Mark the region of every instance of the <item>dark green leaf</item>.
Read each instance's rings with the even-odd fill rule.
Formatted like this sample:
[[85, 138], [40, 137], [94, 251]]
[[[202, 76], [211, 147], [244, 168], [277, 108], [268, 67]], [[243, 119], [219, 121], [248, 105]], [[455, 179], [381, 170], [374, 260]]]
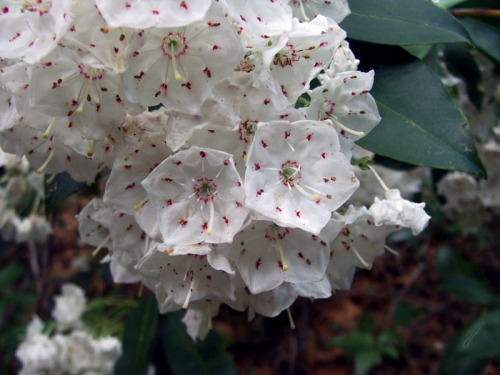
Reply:
[[[483, 92], [479, 90], [479, 86], [482, 80], [481, 72], [477, 62], [477, 58], [473, 55], [469, 49], [462, 45], [457, 44], [453, 45], [446, 45], [443, 49], [443, 57], [450, 73], [462, 79], [466, 83], [467, 95], [472, 102], [477, 108], [481, 108], [483, 97]], [[458, 93], [454, 96], [457, 97]]]
[[440, 246], [437, 250], [434, 259], [434, 264], [436, 269], [439, 274], [440, 278], [445, 279], [455, 274], [472, 277], [477, 279], [481, 279], [481, 271], [475, 262], [465, 260], [460, 252], [445, 246]]
[[382, 357], [381, 353], [376, 350], [367, 350], [365, 351], [361, 351], [355, 355], [354, 359], [355, 363], [355, 375], [367, 375], [373, 366], [380, 364], [382, 361]]
[[236, 374], [236, 369], [233, 360], [225, 351], [225, 340], [215, 331], [210, 331], [204, 341], [194, 343], [190, 337], [186, 334], [186, 326], [181, 322], [182, 312], [170, 313], [161, 317], [160, 324], [160, 331], [165, 355], [172, 371], [176, 375], [232, 375]]
[[71, 176], [67, 172], [63, 172], [56, 175], [49, 185], [48, 181], [51, 176], [45, 176], [44, 186], [45, 190], [45, 197], [44, 201], [45, 205], [46, 215], [50, 214], [57, 204], [58, 204], [73, 194], [77, 192], [87, 185], [83, 182], [77, 182], [71, 178]]
[[351, 14], [340, 25], [347, 33], [348, 38], [361, 40], [380, 44], [401, 45], [424, 44], [459, 42], [470, 42], [467, 33], [456, 19], [447, 12], [423, 0], [350, 0], [349, 5], [351, 9]]
[[358, 141], [359, 145], [378, 154], [413, 164], [451, 170], [457, 170], [475, 174], [485, 178], [486, 173], [478, 156], [466, 119], [436, 75], [421, 61], [417, 60], [409, 64], [381, 68], [376, 72], [374, 86], [371, 92], [377, 102], [382, 119], [381, 123], [365, 137]]
[[414, 56], [420, 59], [422, 59], [426, 57], [431, 50], [433, 46], [432, 44], [426, 44], [424, 45], [412, 45], [404, 46], [403, 48]]
[[395, 311], [394, 316], [394, 320], [395, 324], [399, 325], [406, 326], [410, 325], [417, 317], [420, 311], [420, 309], [410, 304], [399, 303]]
[[15, 282], [24, 272], [24, 271], [23, 267], [18, 264], [10, 264], [0, 270], [0, 290], [2, 291], [4, 290]]
[[455, 274], [448, 277], [439, 285], [439, 290], [453, 295], [468, 302], [486, 305], [491, 305], [497, 303], [497, 298], [486, 283], [472, 277], [464, 276]]
[[459, 352], [466, 356], [481, 358], [487, 358], [500, 355], [500, 310], [496, 310], [484, 315], [468, 326], [463, 332], [458, 343]]
[[154, 295], [150, 295], [141, 300], [137, 308], [135, 309], [127, 320], [123, 337], [123, 354], [116, 364], [114, 373], [117, 375], [136, 375], [144, 373], [148, 364], [153, 349], [157, 341], [158, 323], [158, 306]]
[[474, 44], [484, 53], [500, 63], [500, 28], [497, 28], [485, 23], [472, 19], [465, 19], [461, 21], [469, 34]]
[[481, 374], [487, 362], [487, 359], [466, 357], [460, 350], [462, 333], [459, 333], [449, 342], [440, 360], [438, 370], [438, 375], [474, 375]]

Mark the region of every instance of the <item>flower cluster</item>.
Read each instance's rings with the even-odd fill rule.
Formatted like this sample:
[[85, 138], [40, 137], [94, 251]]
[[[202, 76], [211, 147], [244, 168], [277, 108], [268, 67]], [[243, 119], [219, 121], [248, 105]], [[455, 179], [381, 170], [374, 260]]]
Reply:
[[114, 364], [122, 353], [121, 342], [113, 337], [104, 337], [97, 339], [93, 338], [84, 328], [81, 318], [86, 306], [86, 298], [82, 289], [72, 284], [65, 284], [62, 288], [62, 294], [55, 298], [55, 306], [52, 313], [55, 323], [56, 332], [52, 334], [44, 327], [44, 323], [36, 315], [29, 325], [24, 339], [16, 350], [16, 355], [23, 365], [20, 374], [49, 374], [53, 375], [64, 374], [68, 375], [87, 374], [99, 374], [104, 375], [113, 373]]
[[348, 289], [356, 267], [370, 268], [374, 258], [384, 251], [386, 235], [400, 226], [410, 227], [416, 235], [429, 220], [422, 207], [401, 198], [397, 190], [385, 188], [386, 198], [376, 201], [370, 209], [347, 205], [360, 184], [351, 165], [354, 142], [372, 130], [380, 120], [374, 99], [369, 95], [375, 72], [361, 72], [338, 23], [350, 12], [346, 1], [231, 0], [207, 1], [97, 0], [93, 1], [43, 0], [3, 6], [3, 24], [13, 27], [2, 31], [1, 114], [1, 146], [10, 153], [25, 154], [37, 172], [68, 172], [75, 180], [91, 182], [99, 172], [110, 169], [103, 197], [92, 200], [79, 215], [81, 237], [85, 243], [110, 250], [107, 256], [115, 282], [141, 282], [155, 292], [162, 312], [185, 308], [188, 331], [194, 337], [204, 337], [222, 302], [237, 309], [273, 317], [289, 307], [297, 297], [326, 298], [336, 289]]
[[500, 211], [500, 122], [499, 118], [500, 100], [500, 81], [495, 72], [494, 64], [476, 51], [470, 56], [478, 66], [481, 74], [478, 87], [483, 94], [479, 109], [471, 100], [467, 91], [467, 85], [463, 80], [452, 75], [443, 63], [445, 77], [441, 78], [446, 85], [455, 89], [459, 104], [469, 120], [478, 151], [488, 176], [484, 181], [463, 172], [456, 171], [448, 173], [440, 179], [437, 185], [437, 192], [445, 198], [446, 202], [442, 207], [448, 217], [458, 223], [465, 235], [477, 233], [484, 223], [498, 215]]
[[46, 241], [48, 237], [52, 232], [52, 228], [50, 224], [43, 215], [38, 214], [37, 211], [44, 194], [43, 187], [43, 177], [30, 170], [28, 162], [25, 158], [18, 159], [13, 155], [5, 153], [0, 150], [0, 166], [3, 170], [0, 181], [0, 232], [2, 239], [19, 243], [25, 242], [38, 243], [42, 243]]

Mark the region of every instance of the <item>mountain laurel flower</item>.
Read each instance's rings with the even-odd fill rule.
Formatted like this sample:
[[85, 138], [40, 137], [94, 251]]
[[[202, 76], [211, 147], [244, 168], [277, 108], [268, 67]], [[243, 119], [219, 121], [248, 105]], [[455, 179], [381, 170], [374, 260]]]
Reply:
[[339, 150], [338, 136], [333, 128], [323, 122], [303, 120], [291, 123], [286, 121], [277, 121], [259, 124], [248, 156], [245, 180], [246, 206], [281, 226], [293, 228], [299, 228], [317, 235], [330, 219], [331, 213], [337, 209], [352, 195], [359, 185], [348, 160]]
[[158, 214], [159, 226], [165, 244], [188, 245], [204, 242], [212, 243], [231, 242], [234, 236], [239, 230], [247, 216], [247, 210], [243, 205], [245, 201], [245, 194], [240, 177], [234, 165], [232, 155], [224, 152], [205, 148], [193, 147], [187, 150], [177, 152], [161, 163], [142, 183], [150, 200], [156, 208]]

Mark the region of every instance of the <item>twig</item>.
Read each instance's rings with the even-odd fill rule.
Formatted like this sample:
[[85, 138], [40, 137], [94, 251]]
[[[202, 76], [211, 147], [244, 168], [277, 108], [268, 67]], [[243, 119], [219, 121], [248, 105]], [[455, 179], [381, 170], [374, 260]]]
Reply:
[[464, 9], [453, 9], [449, 11], [455, 16], [458, 17], [485, 17], [500, 18], [500, 10], [492, 9], [467, 8], [462, 8]]

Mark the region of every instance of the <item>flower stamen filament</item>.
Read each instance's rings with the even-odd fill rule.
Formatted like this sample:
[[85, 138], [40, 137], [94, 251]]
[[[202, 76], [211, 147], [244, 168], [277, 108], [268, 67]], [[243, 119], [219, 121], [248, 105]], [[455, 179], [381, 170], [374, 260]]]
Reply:
[[107, 243], [110, 239], [110, 234], [108, 234], [108, 235], [98, 246], [92, 253], [92, 256], [95, 257], [99, 252]]
[[177, 65], [177, 58], [175, 54], [174, 44], [172, 41], [170, 45], [170, 49], [172, 56], [172, 63], [175, 76], [175, 78], [177, 81], [181, 81], [182, 80], [182, 76], [179, 73]]
[[371, 171], [374, 175], [381, 186], [384, 190], [386, 193], [389, 189], [383, 181], [380, 176], [374, 169], [371, 165], [367, 164], [367, 166]]
[[283, 270], [283, 271], [287, 271], [289, 268], [286, 262], [284, 255], [283, 249], [281, 243], [281, 239], [280, 241], [279, 236], [276, 230], [275, 229], [276, 237], [276, 243], [277, 247], [280, 257]]
[[354, 246], [351, 245], [351, 249], [356, 257], [360, 262], [362, 264], [364, 268], [369, 269], [370, 269], [370, 265], [365, 261], [359, 253]]
[[184, 304], [182, 306], [183, 309], [187, 309], [188, 307], [189, 302], [193, 291], [195, 280], [194, 273], [192, 278]]
[[210, 208], [209, 220], [207, 230], [207, 234], [209, 237], [212, 233], [213, 226], [214, 220], [214, 208], [213, 199], [209, 199], [209, 210]]
[[138, 211], [144, 204], [148, 202], [149, 198], [147, 196], [140, 201], [140, 202], [133, 206], [134, 211]]
[[48, 157], [41, 167], [36, 170], [36, 173], [39, 174], [43, 173], [43, 172], [47, 167], [53, 158], [55, 154], [56, 147], [54, 144], [53, 147], [51, 149]]
[[53, 127], [56, 120], [56, 117], [53, 117], [48, 126], [46, 130], [42, 135], [42, 138], [47, 139]]
[[340, 122], [333, 116], [329, 115], [328, 117], [330, 117], [325, 121], [331, 121], [331, 122], [339, 127], [346, 132], [360, 137], [364, 137], [365, 135], [365, 133], [361, 131], [356, 131], [347, 127]]
[[92, 69], [90, 73], [90, 75], [88, 79], [87, 78], [87, 83], [85, 88], [84, 93], [81, 99], [81, 102], [79, 106], [75, 112], [77, 113], [75, 114], [82, 114], [84, 106], [90, 92], [90, 90], [93, 79], [94, 70]]
[[301, 13], [303, 17], [306, 22], [309, 22], [310, 20], [306, 15], [304, 7], [303, 2], [302, 0], [299, 0], [300, 8]]

